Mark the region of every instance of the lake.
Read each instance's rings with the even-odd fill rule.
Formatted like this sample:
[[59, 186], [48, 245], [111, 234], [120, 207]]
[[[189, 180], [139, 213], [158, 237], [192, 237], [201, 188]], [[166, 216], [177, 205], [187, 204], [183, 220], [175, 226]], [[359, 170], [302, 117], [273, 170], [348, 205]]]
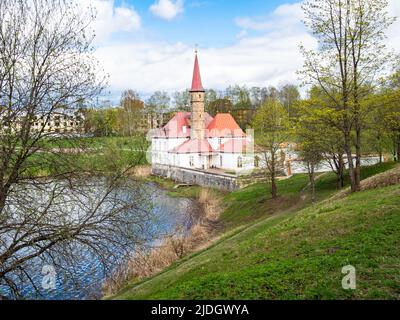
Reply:
[[[41, 290], [39, 296], [32, 285], [25, 284], [21, 286], [24, 299], [53, 300], [75, 300], [96, 299], [101, 298], [101, 286], [105, 279], [105, 274], [102, 265], [98, 259], [91, 255], [88, 251], [83, 250], [78, 252], [80, 262], [72, 266], [68, 266], [69, 270], [54, 270], [56, 277], [56, 283], [55, 288], [46, 290], [42, 289], [42, 283], [46, 272], [43, 268], [47, 265], [39, 259], [32, 261], [31, 270], [32, 279], [36, 286]], [[147, 227], [160, 236], [151, 240], [155, 243], [161, 240], [167, 234], [171, 234], [178, 229], [188, 232], [197, 221], [198, 217], [198, 208], [197, 204], [194, 200], [183, 198], [175, 198], [167, 196], [167, 191], [161, 189], [155, 184], [150, 183], [145, 185], [148, 190], [151, 205], [150, 210], [153, 218], [151, 223]], [[120, 260], [116, 259], [110, 267], [116, 269], [125, 256], [120, 256]], [[8, 296], [6, 288], [0, 286], [0, 294]], [[68, 272], [74, 273], [74, 279], [68, 276]], [[135, 215], [134, 211], [128, 214]]]

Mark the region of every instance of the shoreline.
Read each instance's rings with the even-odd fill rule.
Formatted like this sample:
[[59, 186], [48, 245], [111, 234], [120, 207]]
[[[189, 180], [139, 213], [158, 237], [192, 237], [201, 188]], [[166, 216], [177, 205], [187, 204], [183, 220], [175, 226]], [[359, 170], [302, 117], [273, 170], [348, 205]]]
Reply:
[[221, 205], [222, 194], [218, 191], [197, 186], [184, 187], [177, 189], [173, 188], [178, 184], [171, 180], [150, 175], [140, 176], [134, 175], [146, 182], [156, 183], [159, 188], [168, 192], [168, 196], [182, 198], [191, 198], [196, 204], [196, 209], [198, 212], [196, 216], [197, 221], [185, 234], [178, 231], [174, 235], [165, 237], [161, 242], [159, 246], [150, 250], [139, 252], [135, 257], [130, 259], [122, 269], [116, 272], [114, 276], [108, 279], [104, 282], [102, 291], [103, 295], [102, 299], [110, 299], [128, 284], [138, 283], [163, 272], [176, 262], [198, 252], [211, 245], [217, 240], [220, 232], [223, 228], [220, 218], [223, 209]]

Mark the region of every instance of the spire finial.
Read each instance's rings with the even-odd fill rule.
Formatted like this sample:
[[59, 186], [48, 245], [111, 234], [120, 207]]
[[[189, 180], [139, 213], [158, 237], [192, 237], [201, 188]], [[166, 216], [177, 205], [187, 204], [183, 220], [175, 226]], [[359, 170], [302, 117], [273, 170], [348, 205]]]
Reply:
[[197, 52], [197, 44], [196, 46], [196, 50], [195, 59], [193, 76], [192, 87], [191, 92], [200, 92], [204, 91], [202, 84], [199, 65]]
[[195, 44], [195, 53], [198, 54], [198, 44]]

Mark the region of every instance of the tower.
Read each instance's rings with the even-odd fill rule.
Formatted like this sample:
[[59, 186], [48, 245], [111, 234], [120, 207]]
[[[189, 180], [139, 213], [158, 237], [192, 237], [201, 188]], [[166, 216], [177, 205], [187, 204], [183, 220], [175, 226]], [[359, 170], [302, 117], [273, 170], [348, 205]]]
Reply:
[[205, 90], [203, 89], [198, 59], [197, 51], [196, 51], [192, 85], [190, 92], [191, 100], [191, 139], [204, 139], [205, 137]]

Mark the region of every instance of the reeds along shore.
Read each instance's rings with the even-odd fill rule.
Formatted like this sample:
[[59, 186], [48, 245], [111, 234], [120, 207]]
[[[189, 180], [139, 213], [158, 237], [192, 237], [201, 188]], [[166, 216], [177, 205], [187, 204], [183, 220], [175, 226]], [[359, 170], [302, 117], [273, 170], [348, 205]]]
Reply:
[[221, 211], [220, 201], [216, 195], [209, 189], [202, 189], [199, 195], [198, 200], [201, 211], [200, 218], [197, 224], [194, 225], [189, 232], [184, 235], [182, 231], [177, 230], [176, 234], [169, 236], [163, 240], [159, 246], [150, 250], [144, 249], [135, 253], [134, 257], [130, 258], [127, 263], [122, 266], [115, 272], [113, 276], [106, 280], [103, 286], [103, 296], [111, 296], [115, 294], [125, 286], [128, 282], [135, 281], [139, 281], [153, 276], [159, 273], [187, 255], [202, 249], [212, 243], [217, 233]]

